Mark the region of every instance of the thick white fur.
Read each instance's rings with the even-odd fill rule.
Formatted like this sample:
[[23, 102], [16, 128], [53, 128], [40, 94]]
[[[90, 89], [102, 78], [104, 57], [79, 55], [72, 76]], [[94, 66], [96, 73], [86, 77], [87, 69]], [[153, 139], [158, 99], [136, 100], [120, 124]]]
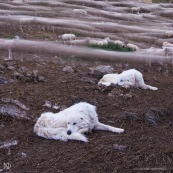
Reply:
[[62, 38], [63, 41], [69, 40], [72, 41], [70, 40], [75, 40], [76, 38], [77, 37], [73, 34], [64, 34], [58, 37], [61, 38]]
[[100, 45], [98, 46], [108, 45], [110, 41], [110, 39], [108, 38], [106, 38], [102, 40], [90, 39], [89, 42], [90, 45]]
[[125, 45], [122, 41], [118, 40], [115, 40], [114, 43], [115, 44], [119, 45], [120, 47], [124, 47]]
[[130, 48], [135, 51], [139, 50], [139, 47], [136, 45], [129, 43], [125, 46], [128, 48]]
[[144, 82], [143, 75], [138, 71], [134, 69], [130, 69], [125, 71], [120, 74], [108, 74], [104, 75], [102, 79], [100, 80], [98, 84], [102, 84], [108, 86], [112, 83], [117, 85], [120, 86], [127, 88], [132, 87], [142, 88], [143, 89], [158, 90], [158, 88], [148, 85], [147, 86]]
[[[124, 132], [124, 130], [120, 128], [116, 128], [108, 125], [103, 124], [99, 122], [97, 113], [96, 112], [96, 107], [88, 103], [84, 102], [80, 102], [80, 103], [74, 105], [58, 113], [54, 113], [48, 112], [41, 114], [34, 127], [34, 132], [39, 136], [48, 139], [53, 139], [65, 141], [72, 140], [77, 140], [85, 142], [88, 142], [87, 138], [84, 135], [84, 133], [90, 132], [94, 129], [95, 130], [104, 130], [113, 132], [120, 133]], [[71, 131], [70, 135], [67, 134], [67, 131]]]

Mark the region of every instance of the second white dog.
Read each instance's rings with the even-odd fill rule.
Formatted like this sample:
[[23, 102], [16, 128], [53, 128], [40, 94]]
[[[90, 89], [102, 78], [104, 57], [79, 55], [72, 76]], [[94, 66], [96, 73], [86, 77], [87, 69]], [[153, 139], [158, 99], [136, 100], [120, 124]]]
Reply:
[[104, 130], [113, 132], [117, 133], [121, 133], [125, 131], [124, 130], [120, 128], [116, 128], [108, 125], [103, 124], [99, 122], [97, 113], [96, 112], [96, 107], [90, 104], [85, 102], [81, 102], [81, 103], [76, 104], [58, 113], [54, 113], [48, 112], [41, 114], [40, 118], [37, 121], [34, 127], [34, 131], [38, 136], [43, 137], [49, 139], [53, 139], [66, 141], [71, 140], [77, 140], [85, 142], [88, 142], [87, 138], [84, 135], [84, 133], [90, 132], [94, 129], [95, 130]]
[[120, 74], [108, 74], [104, 75], [102, 79], [100, 80], [98, 84], [100, 85], [101, 84], [107, 86], [108, 86], [112, 83], [119, 86], [126, 87], [124, 88], [134, 87], [143, 89], [158, 90], [158, 88], [148, 85], [145, 84], [144, 81], [142, 73], [141, 73], [138, 71], [134, 69], [130, 69], [125, 71]]

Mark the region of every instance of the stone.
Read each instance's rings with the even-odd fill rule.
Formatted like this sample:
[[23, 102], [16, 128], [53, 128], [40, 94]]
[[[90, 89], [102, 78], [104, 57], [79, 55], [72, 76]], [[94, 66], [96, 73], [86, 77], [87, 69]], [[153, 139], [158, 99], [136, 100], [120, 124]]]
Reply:
[[12, 71], [13, 70], [16, 68], [13, 66], [8, 66], [7, 69]]
[[125, 94], [124, 93], [123, 97], [128, 100], [128, 99], [132, 99], [133, 97], [133, 95], [129, 93]]
[[170, 116], [172, 115], [172, 111], [171, 109], [157, 108], [152, 108], [145, 113], [146, 120], [149, 124], [153, 126], [157, 126], [159, 122], [160, 123], [161, 123], [165, 120]]
[[0, 107], [0, 115], [13, 118], [19, 119], [23, 119], [27, 120], [29, 119], [26, 114], [26, 111], [24, 110], [19, 109], [17, 106], [10, 104], [1, 104]]
[[9, 140], [11, 141], [1, 142], [0, 143], [0, 149], [7, 149], [18, 144], [18, 140]]
[[18, 72], [14, 72], [13, 76], [18, 80], [22, 80], [24, 77], [24, 75]]
[[52, 103], [50, 101], [46, 100], [43, 106], [43, 107], [52, 108]]
[[0, 70], [5, 70], [6, 69], [4, 65], [0, 64]]
[[123, 118], [129, 120], [135, 120], [133, 121], [141, 120], [141, 118], [137, 113], [129, 112], [124, 112], [123, 114]]
[[74, 67], [69, 66], [65, 66], [62, 70], [63, 72], [70, 73], [74, 73], [76, 71], [72, 68]]
[[25, 110], [29, 110], [29, 108], [27, 107], [22, 103], [18, 100], [6, 98], [3, 98], [0, 100], [4, 103], [11, 103], [16, 105], [22, 109]]
[[27, 68], [23, 66], [24, 67], [20, 67], [18, 70], [20, 73], [25, 74], [29, 71], [28, 70]]
[[0, 84], [7, 84], [8, 82], [6, 78], [2, 76], [0, 76]]
[[115, 144], [114, 143], [113, 148], [120, 151], [125, 151], [128, 147], [124, 145]]
[[101, 66], [97, 66], [96, 68], [93, 67], [89, 68], [89, 70], [88, 74], [93, 75], [97, 78], [99, 79], [103, 77], [103, 75], [113, 73], [114, 69], [114, 68], [108, 65], [107, 66], [105, 65], [99, 65]]

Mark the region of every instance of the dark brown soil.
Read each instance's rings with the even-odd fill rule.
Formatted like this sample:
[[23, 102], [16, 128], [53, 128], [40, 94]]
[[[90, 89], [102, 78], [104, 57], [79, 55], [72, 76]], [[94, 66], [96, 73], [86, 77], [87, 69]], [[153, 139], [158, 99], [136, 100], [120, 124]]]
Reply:
[[[33, 58], [29, 60], [30, 55], [18, 54], [12, 64], [16, 70], [3, 69], [0, 74], [8, 79], [14, 79], [11, 83], [0, 85], [0, 97], [16, 99], [20, 101], [31, 109], [26, 114], [32, 119], [27, 121], [13, 119], [0, 116], [0, 123], [5, 126], [0, 128], [0, 140], [5, 141], [12, 139], [19, 141], [18, 145], [11, 147], [11, 154], [8, 156], [8, 149], [0, 149], [0, 169], [2, 169], [4, 163], [11, 163], [11, 172], [16, 173], [54, 173], [61, 172], [65, 173], [98, 172], [119, 172], [117, 173], [144, 172], [137, 169], [157, 169], [152, 172], [162, 172], [163, 167], [166, 171], [173, 169], [173, 119], [172, 114], [168, 117], [158, 122], [156, 126], [150, 125], [145, 119], [145, 113], [152, 108], [172, 109], [173, 101], [173, 78], [170, 66], [167, 74], [164, 66], [153, 65], [150, 69], [140, 64], [109, 64], [114, 67], [116, 72], [131, 68], [135, 68], [142, 72], [146, 83], [158, 87], [159, 91], [152, 91], [136, 89], [125, 90], [117, 88], [114, 92], [113, 96], [108, 95], [110, 91], [102, 92], [97, 85], [98, 79], [88, 75], [88, 67], [97, 67], [97, 63], [62, 62], [58, 61], [53, 63], [45, 60], [50, 58], [54, 55], [39, 55], [45, 59], [40, 61]], [[100, 121], [114, 126], [124, 128], [125, 132], [121, 134], [114, 134], [110, 132], [98, 131], [94, 131], [86, 136], [89, 138], [89, 143], [73, 141], [64, 142], [44, 139], [37, 136], [33, 133], [33, 127], [36, 119], [44, 111], [57, 111], [42, 107], [46, 100], [62, 105], [70, 106], [75, 103], [81, 101], [86, 101], [97, 106]], [[23, 66], [26, 67], [31, 71], [37, 69], [40, 75], [45, 76], [46, 82], [40, 82], [36, 83], [17, 80], [13, 77], [13, 73]], [[138, 114], [142, 119], [136, 120], [130, 120], [123, 117], [124, 112], [130, 112]], [[74, 67], [76, 73], [66, 73], [61, 71], [65, 65], [70, 65]], [[119, 91], [125, 94], [130, 93], [134, 97], [129, 97], [118, 96]], [[114, 148], [116, 144], [125, 146], [123, 150], [118, 150]], [[22, 158], [19, 153], [26, 153], [26, 158]], [[0, 64], [7, 64], [3, 59]], [[20, 61], [22, 56], [25, 61]], [[96, 80], [96, 83], [90, 82]]]

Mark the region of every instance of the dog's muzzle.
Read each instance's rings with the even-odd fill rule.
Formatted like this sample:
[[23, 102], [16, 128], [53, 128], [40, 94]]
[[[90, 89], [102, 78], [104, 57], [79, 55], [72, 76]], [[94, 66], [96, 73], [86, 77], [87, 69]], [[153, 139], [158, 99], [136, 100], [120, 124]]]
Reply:
[[68, 136], [69, 135], [72, 133], [69, 129], [67, 132]]

